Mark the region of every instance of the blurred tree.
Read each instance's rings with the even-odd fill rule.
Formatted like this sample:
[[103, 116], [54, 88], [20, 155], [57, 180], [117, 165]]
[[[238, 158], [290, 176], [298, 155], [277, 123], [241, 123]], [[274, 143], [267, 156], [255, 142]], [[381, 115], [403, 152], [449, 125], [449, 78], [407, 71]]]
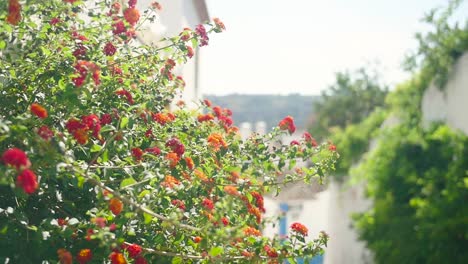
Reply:
[[340, 72], [336, 74], [336, 82], [322, 93], [321, 99], [314, 105], [315, 109], [315, 119], [310, 128], [313, 135], [318, 138], [322, 138], [329, 134], [334, 127], [343, 128], [348, 125], [358, 123], [364, 119], [377, 107], [383, 106], [388, 89], [386, 85], [380, 85], [377, 74], [370, 74], [366, 69], [361, 68], [354, 74], [347, 72]]

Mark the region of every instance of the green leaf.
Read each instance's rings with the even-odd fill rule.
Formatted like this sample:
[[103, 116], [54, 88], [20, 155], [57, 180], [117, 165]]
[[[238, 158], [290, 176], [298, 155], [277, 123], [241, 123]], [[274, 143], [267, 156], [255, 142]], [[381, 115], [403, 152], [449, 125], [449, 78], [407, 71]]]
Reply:
[[126, 127], [127, 126], [129, 122], [129, 118], [127, 117], [123, 117], [121, 120], [120, 127], [121, 129]]
[[123, 180], [120, 185], [120, 188], [123, 188], [132, 184], [137, 183], [135, 182], [137, 181], [132, 178], [127, 178]]
[[96, 144], [92, 146], [90, 150], [90, 152], [98, 152], [102, 150], [102, 146], [98, 145], [96, 145]]
[[6, 42], [4, 40], [0, 40], [0, 49], [5, 49], [6, 47]]
[[211, 249], [209, 253], [210, 255], [214, 257], [219, 255], [223, 253], [224, 251], [223, 247], [215, 247]]
[[184, 263], [182, 258], [178, 256], [176, 258], [175, 256], [172, 260], [172, 264], [179, 264]]

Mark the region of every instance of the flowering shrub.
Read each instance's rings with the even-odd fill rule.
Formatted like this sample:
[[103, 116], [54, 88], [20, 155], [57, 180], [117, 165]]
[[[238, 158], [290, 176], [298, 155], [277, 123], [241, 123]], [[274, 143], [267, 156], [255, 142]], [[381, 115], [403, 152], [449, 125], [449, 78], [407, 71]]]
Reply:
[[[135, 38], [142, 21], [153, 21], [162, 6], [154, 2], [147, 11], [136, 9], [136, 0], [125, 3], [108, 1], [52, 0], [47, 2], [10, 0], [0, 2], [0, 261], [14, 263], [38, 263], [45, 261], [56, 263], [153, 263], [198, 261], [205, 262], [235, 262], [270, 261], [274, 264], [285, 258], [317, 255], [328, 240], [324, 234], [306, 243], [307, 228], [294, 226], [288, 239], [264, 238], [260, 231], [267, 221], [261, 216], [264, 211], [263, 196], [286, 182], [301, 181], [309, 182], [313, 177], [323, 177], [333, 166], [338, 154], [327, 144], [319, 145], [307, 134], [292, 146], [278, 144], [281, 135], [295, 130], [293, 117], [287, 117], [269, 134], [242, 141], [232, 120], [230, 110], [211, 105], [209, 101], [199, 102], [199, 109], [185, 109], [183, 102], [169, 111], [168, 106], [184, 85], [183, 79], [173, 74], [174, 67], [191, 59], [195, 47], [208, 45], [210, 33], [226, 30], [224, 24], [219, 20], [191, 29], [183, 29], [180, 35], [165, 40], [166, 47], [140, 46]], [[296, 168], [296, 160], [312, 160], [313, 166]]]

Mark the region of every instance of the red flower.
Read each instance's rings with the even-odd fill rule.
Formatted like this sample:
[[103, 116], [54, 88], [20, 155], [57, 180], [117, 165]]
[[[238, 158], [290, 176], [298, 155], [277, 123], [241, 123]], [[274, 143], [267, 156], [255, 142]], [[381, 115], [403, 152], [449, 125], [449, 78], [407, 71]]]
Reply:
[[192, 47], [190, 46], [186, 46], [187, 50], [187, 55], [190, 59], [191, 58], [194, 56], [194, 51]]
[[117, 198], [112, 198], [109, 202], [109, 208], [112, 212], [115, 216], [116, 215], [120, 214], [123, 208], [123, 203]]
[[201, 24], [197, 26], [196, 25], [195, 33], [200, 36], [200, 47], [208, 45], [208, 41], [209, 39], [207, 35], [207, 33], [205, 27]]
[[47, 110], [45, 108], [38, 104], [37, 103], [33, 103], [30, 108], [32, 113], [38, 117], [42, 119], [45, 119], [48, 115]]
[[79, 44], [78, 43], [77, 47], [73, 53], [73, 56], [77, 58], [78, 59], [83, 59], [85, 56], [87, 52], [86, 48], [83, 45]]
[[130, 257], [135, 258], [141, 254], [142, 252], [142, 247], [136, 244], [131, 244], [126, 247], [126, 249], [128, 252]]
[[112, 264], [125, 264], [128, 262], [125, 259], [124, 255], [121, 253], [116, 252], [112, 252], [109, 256], [109, 260], [110, 259]]
[[2, 159], [5, 164], [16, 167], [16, 169], [23, 169], [28, 168], [32, 165], [31, 164], [26, 154], [21, 150], [17, 148], [12, 148], [5, 151], [2, 156]]
[[134, 160], [141, 161], [142, 159], [142, 157], [144, 153], [143, 152], [140, 148], [132, 148], [131, 153], [132, 151], [132, 156], [136, 159]]
[[48, 141], [52, 138], [54, 134], [53, 131], [50, 130], [48, 126], [44, 125], [40, 127], [37, 133], [38, 133], [39, 136], [45, 140]]
[[302, 136], [307, 144], [309, 144], [314, 147], [316, 147], [318, 145], [316, 140], [312, 137], [310, 133], [306, 132], [304, 132], [303, 136]]
[[256, 206], [263, 212], [265, 212], [264, 204], [264, 200], [263, 196], [259, 193], [255, 191], [252, 191], [251, 194], [254, 198], [256, 203]]
[[290, 143], [291, 146], [296, 145], [300, 145], [300, 143], [296, 140], [292, 140]]
[[152, 7], [160, 11], [162, 10], [162, 7], [160, 3], [155, 1], [156, 2], [152, 2], [151, 5]]
[[303, 235], [303, 236], [307, 236], [308, 235], [308, 231], [307, 226], [306, 228], [303, 224], [299, 223], [296, 222], [291, 225], [291, 229], [296, 232]]
[[49, 23], [52, 25], [55, 25], [61, 22], [61, 19], [56, 17], [54, 18], [52, 18]]
[[124, 22], [121, 20], [119, 20], [113, 24], [113, 33], [114, 35], [118, 35], [126, 32], [126, 28]]
[[203, 239], [199, 236], [197, 236], [193, 238], [193, 241], [196, 243], [200, 243], [202, 240]]
[[122, 95], [126, 97], [128, 103], [130, 104], [134, 104], [134, 101], [132, 96], [130, 92], [124, 89], [122, 89], [115, 92], [118, 95]]
[[137, 0], [129, 0], [128, 3], [129, 7], [134, 8], [135, 8], [136, 4], [137, 4]]
[[81, 264], [84, 264], [90, 262], [92, 258], [92, 253], [90, 249], [81, 249], [76, 257], [77, 261]]
[[104, 49], [103, 50], [105, 55], [110, 56], [114, 55], [116, 52], [116, 47], [110, 42], [108, 42], [104, 47]]
[[207, 99], [204, 99], [203, 103], [204, 101], [204, 103], [207, 107], [211, 107], [212, 105], [211, 101]]
[[215, 106], [214, 108], [213, 106], [213, 110], [217, 118], [220, 118], [222, 115], [222, 111], [221, 107], [217, 106]]
[[106, 113], [107, 114], [103, 114], [101, 117], [100, 122], [102, 125], [106, 125], [111, 123], [112, 121], [112, 116], [110, 114]]
[[170, 138], [166, 143], [166, 147], [168, 147], [180, 157], [184, 154], [185, 150], [185, 148], [183, 144], [176, 138]]
[[107, 222], [106, 218], [101, 217], [97, 217], [90, 220], [97, 226], [101, 228], [104, 228], [105, 227]]
[[331, 151], [336, 151], [336, 146], [334, 144], [330, 144], [329, 149]]
[[136, 258], [134, 263], [137, 264], [147, 264], [147, 263], [146, 259], [140, 256]]
[[264, 248], [264, 251], [265, 249], [267, 255], [271, 258], [277, 258], [279, 255], [275, 249], [270, 247], [267, 244]]
[[78, 129], [73, 132], [74, 139], [75, 138], [79, 144], [83, 145], [87, 143], [89, 138], [88, 134], [86, 129]]
[[31, 194], [35, 192], [38, 189], [39, 185], [37, 181], [37, 177], [34, 173], [34, 172], [28, 169], [25, 169], [17, 178], [17, 183], [27, 194]]
[[111, 6], [112, 10], [111, 9], [111, 14], [112, 12], [117, 13], [120, 11], [121, 5], [119, 2], [114, 2]]
[[59, 259], [59, 263], [62, 264], [72, 264], [73, 260], [72, 254], [68, 251], [62, 248], [57, 250], [57, 254]]
[[138, 21], [140, 17], [140, 13], [139, 12], [136, 8], [130, 7], [131, 8], [127, 8], [124, 12], [124, 17], [127, 22], [132, 25], [135, 25]]
[[17, 25], [21, 19], [21, 5], [18, 0], [9, 0], [8, 11], [8, 15], [6, 20], [7, 22], [8, 23], [12, 25]]
[[221, 220], [224, 226], [225, 226], [229, 225], [229, 221], [226, 217], [222, 217]]
[[290, 116], [288, 116], [279, 122], [278, 126], [279, 126], [281, 130], [288, 130], [290, 134], [294, 133], [296, 129], [293, 118]]
[[157, 147], [156, 146], [154, 147], [147, 148], [144, 150], [148, 153], [155, 155], [159, 155], [161, 154], [161, 150]]
[[207, 198], [204, 198], [202, 202], [203, 207], [204, 207], [208, 210], [212, 210], [214, 209], [214, 205], [213, 201]]
[[186, 209], [185, 204], [184, 202], [178, 199], [174, 199], [176, 200], [172, 200], [171, 203], [173, 205], [177, 207], [182, 210], [185, 210]]
[[57, 221], [59, 226], [64, 226], [68, 224], [68, 221], [67, 220], [62, 218], [58, 218]]

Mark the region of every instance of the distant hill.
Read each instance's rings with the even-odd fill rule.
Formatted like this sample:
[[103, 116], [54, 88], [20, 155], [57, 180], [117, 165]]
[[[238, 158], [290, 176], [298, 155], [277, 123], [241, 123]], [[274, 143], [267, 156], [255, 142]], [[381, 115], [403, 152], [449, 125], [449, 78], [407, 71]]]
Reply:
[[278, 95], [254, 95], [233, 94], [222, 96], [210, 95], [204, 95], [204, 98], [209, 99], [215, 105], [219, 105], [224, 108], [230, 108], [233, 112], [233, 118], [236, 125], [239, 125], [243, 122], [247, 122], [254, 123], [259, 121], [263, 121], [267, 123], [267, 128], [269, 129], [274, 126], [276, 126], [281, 119], [288, 115], [293, 117], [298, 128], [304, 128], [313, 116], [313, 106], [315, 101], [319, 100], [320, 96], [305, 96], [297, 94], [292, 94], [284, 96]]

